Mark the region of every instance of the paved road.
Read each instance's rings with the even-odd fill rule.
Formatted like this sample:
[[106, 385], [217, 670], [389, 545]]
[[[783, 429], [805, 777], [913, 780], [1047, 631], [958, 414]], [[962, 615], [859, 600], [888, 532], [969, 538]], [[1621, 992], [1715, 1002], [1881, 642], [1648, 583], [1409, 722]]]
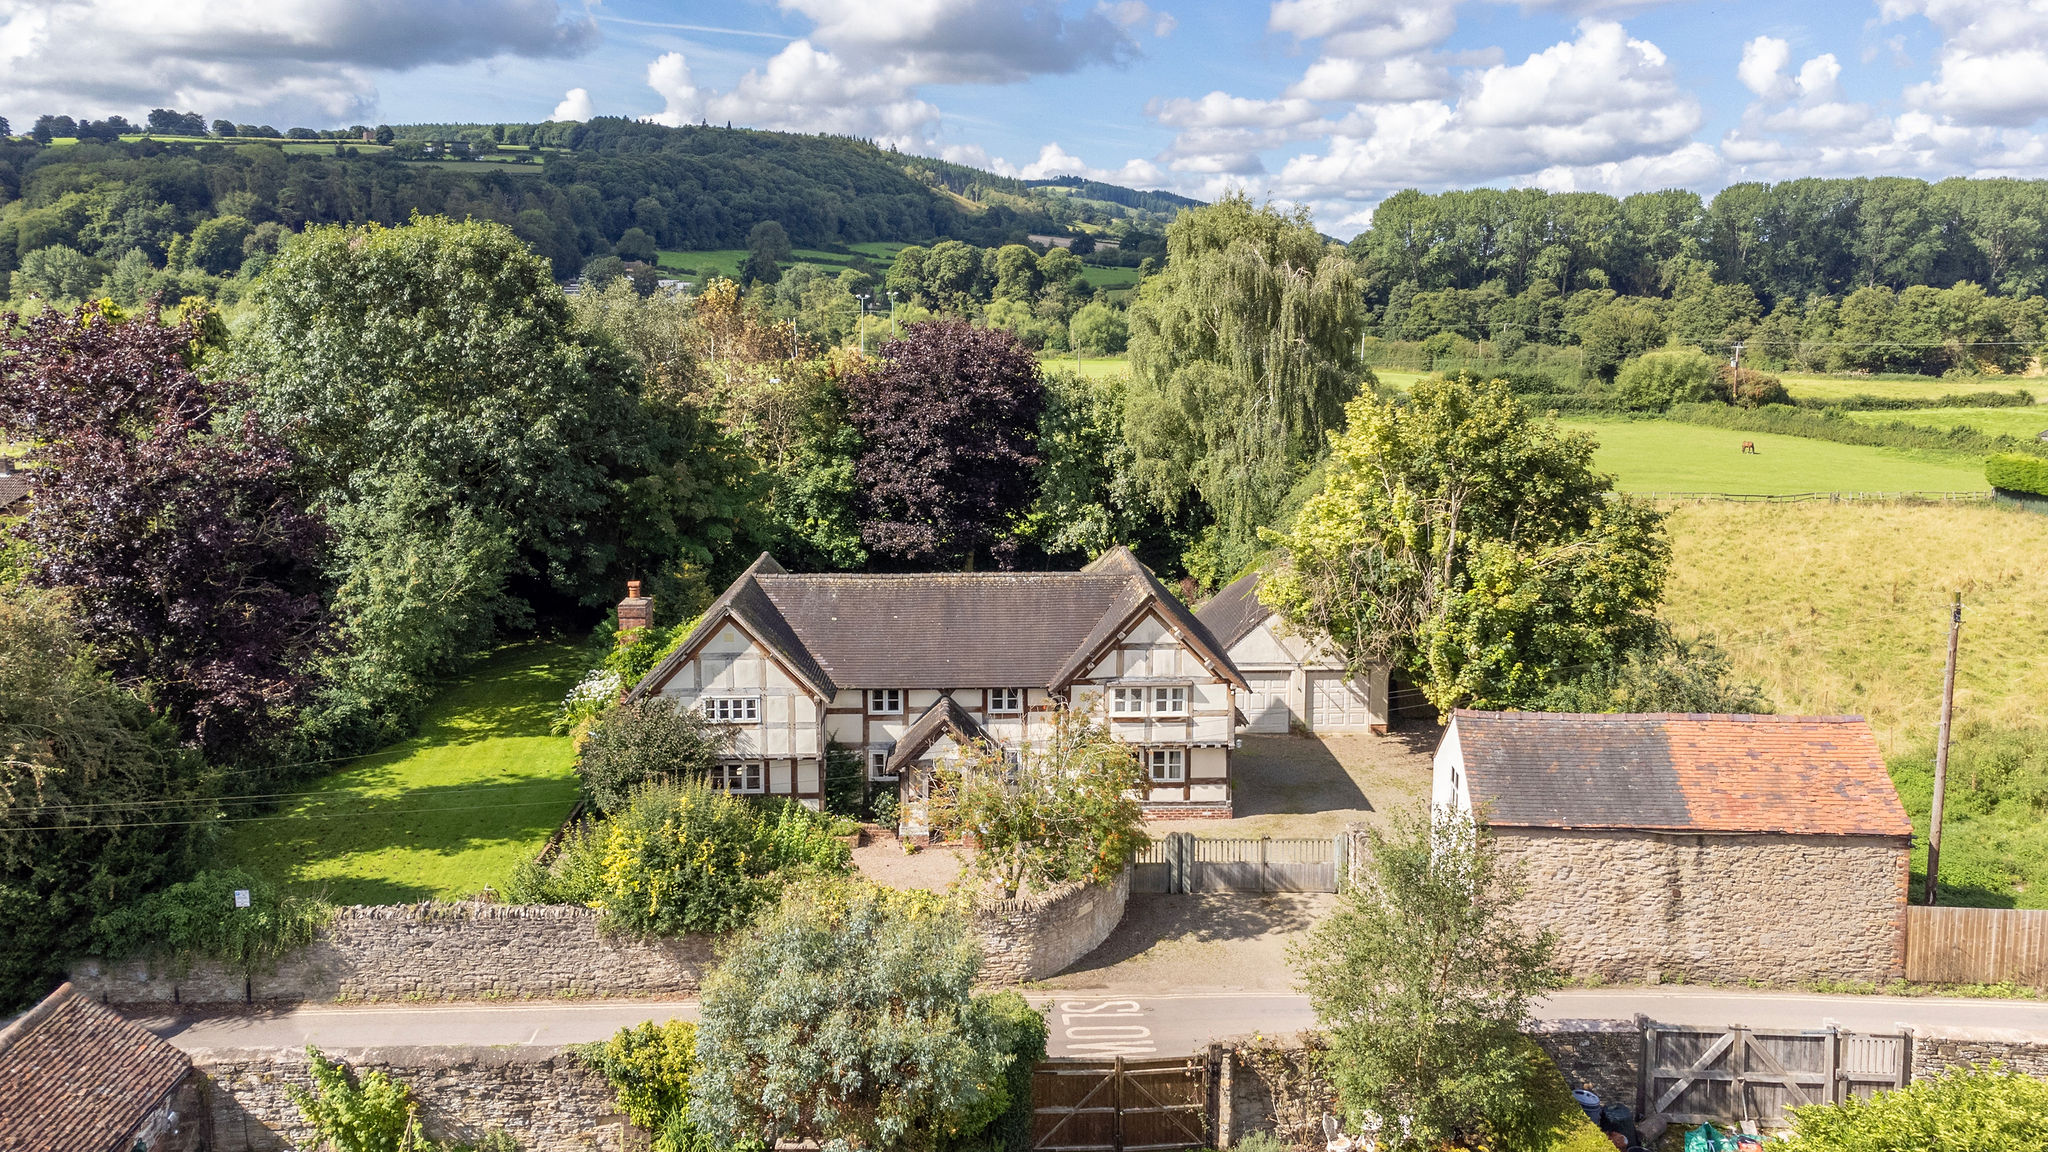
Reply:
[[[313, 1042], [331, 1048], [407, 1045], [561, 1045], [602, 1039], [625, 1025], [651, 1019], [696, 1018], [694, 1001], [594, 1001], [533, 1004], [319, 1006], [264, 1012], [188, 1016], [137, 1016], [147, 1027], [185, 1049], [295, 1046]], [[1846, 1030], [1878, 1032], [1910, 1027], [1916, 1032], [2004, 1039], [2048, 1039], [2048, 1002], [1849, 996], [1672, 987], [1568, 990], [1552, 995], [1536, 1012], [1538, 1019], [1630, 1021], [1639, 1013], [1669, 1024], [1798, 1029], [1838, 1026]], [[1048, 1014], [1053, 1056], [1173, 1055], [1192, 1052], [1211, 1040], [1255, 1034], [1284, 1035], [1308, 1027], [1313, 1019], [1305, 997], [1290, 994], [1221, 992], [1179, 995], [1092, 990], [1030, 995]]]

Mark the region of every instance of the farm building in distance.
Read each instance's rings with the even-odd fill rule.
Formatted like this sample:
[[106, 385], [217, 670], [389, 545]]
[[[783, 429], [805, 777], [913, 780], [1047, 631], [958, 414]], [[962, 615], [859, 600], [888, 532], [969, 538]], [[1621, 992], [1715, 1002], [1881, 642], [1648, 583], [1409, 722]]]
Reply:
[[1433, 803], [1483, 818], [1527, 885], [1517, 916], [1557, 934], [1560, 962], [1575, 976], [1630, 983], [1762, 981], [1779, 985], [1817, 979], [1885, 981], [1903, 976], [1911, 829], [1868, 724], [1863, 718], [1742, 715], [1583, 715], [1457, 710], [1435, 755]]

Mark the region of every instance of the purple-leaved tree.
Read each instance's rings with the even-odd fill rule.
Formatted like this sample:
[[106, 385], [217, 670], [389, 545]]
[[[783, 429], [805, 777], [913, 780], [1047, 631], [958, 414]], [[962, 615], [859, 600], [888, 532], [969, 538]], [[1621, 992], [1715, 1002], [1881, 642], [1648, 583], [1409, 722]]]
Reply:
[[1036, 356], [1005, 329], [977, 328], [961, 320], [942, 320], [912, 325], [904, 337], [884, 344], [879, 362], [849, 377], [845, 385], [851, 420], [864, 442], [854, 470], [863, 501], [861, 539], [877, 559], [909, 566], [971, 567], [984, 558], [1006, 567], [1015, 562], [1015, 523], [1033, 497], [1033, 469], [1040, 462], [1035, 437], [1046, 394]]

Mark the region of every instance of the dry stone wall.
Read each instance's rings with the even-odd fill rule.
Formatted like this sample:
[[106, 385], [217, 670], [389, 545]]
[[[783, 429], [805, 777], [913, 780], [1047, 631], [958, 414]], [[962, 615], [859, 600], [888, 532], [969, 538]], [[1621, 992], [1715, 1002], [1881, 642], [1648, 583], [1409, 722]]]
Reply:
[[116, 1003], [223, 1003], [357, 1000], [542, 998], [663, 996], [693, 992], [714, 958], [711, 940], [701, 937], [643, 940], [602, 932], [596, 910], [575, 906], [424, 903], [342, 909], [307, 948], [283, 959], [273, 970], [249, 973], [206, 962], [181, 972], [174, 966], [140, 960], [113, 964], [87, 960], [74, 966], [70, 977], [79, 991]]
[[1752, 981], [1782, 986], [1821, 979], [1882, 982], [1903, 977], [1909, 851], [1904, 839], [1767, 835], [1710, 835], [1499, 829], [1502, 852], [1521, 867], [1527, 889], [1516, 916], [1558, 935], [1558, 960], [1574, 977], [1625, 983], [1730, 983]]
[[1014, 984], [1039, 980], [1060, 972], [1102, 944], [1123, 918], [1130, 890], [1130, 871], [1127, 867], [1110, 885], [1071, 884], [1041, 896], [985, 902], [975, 910], [974, 923], [987, 953], [981, 978], [986, 984]]
[[[473, 1144], [496, 1130], [513, 1135], [521, 1152], [622, 1152], [645, 1144], [615, 1107], [610, 1085], [565, 1049], [542, 1047], [482, 1048], [387, 1048], [325, 1051], [360, 1075], [381, 1070], [412, 1090], [421, 1107], [421, 1123], [430, 1138]], [[311, 1088], [310, 1063], [300, 1049], [200, 1049], [191, 1054], [203, 1074], [217, 1152], [281, 1152], [314, 1146], [314, 1134], [291, 1099], [291, 1090]]]
[[1930, 1079], [1952, 1068], [1987, 1065], [1995, 1061], [2015, 1072], [2048, 1080], [2048, 1039], [2017, 1040], [1966, 1034], [1929, 1034], [1914, 1036], [1912, 1076], [1915, 1081]]

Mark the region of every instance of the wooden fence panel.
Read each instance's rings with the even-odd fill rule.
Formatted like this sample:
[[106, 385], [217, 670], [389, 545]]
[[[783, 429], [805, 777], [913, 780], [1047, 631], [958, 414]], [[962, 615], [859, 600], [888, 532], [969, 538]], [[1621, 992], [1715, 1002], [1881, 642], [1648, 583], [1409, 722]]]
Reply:
[[1209, 1059], [1207, 1055], [1168, 1058], [1095, 1060], [1051, 1059], [1038, 1064], [1033, 1077], [1034, 1124], [1031, 1147], [1038, 1152], [1165, 1152], [1206, 1147], [1210, 1128]]
[[1912, 906], [1907, 909], [1906, 978], [1911, 981], [1941, 983], [2007, 983], [2048, 989], [2048, 911]]

